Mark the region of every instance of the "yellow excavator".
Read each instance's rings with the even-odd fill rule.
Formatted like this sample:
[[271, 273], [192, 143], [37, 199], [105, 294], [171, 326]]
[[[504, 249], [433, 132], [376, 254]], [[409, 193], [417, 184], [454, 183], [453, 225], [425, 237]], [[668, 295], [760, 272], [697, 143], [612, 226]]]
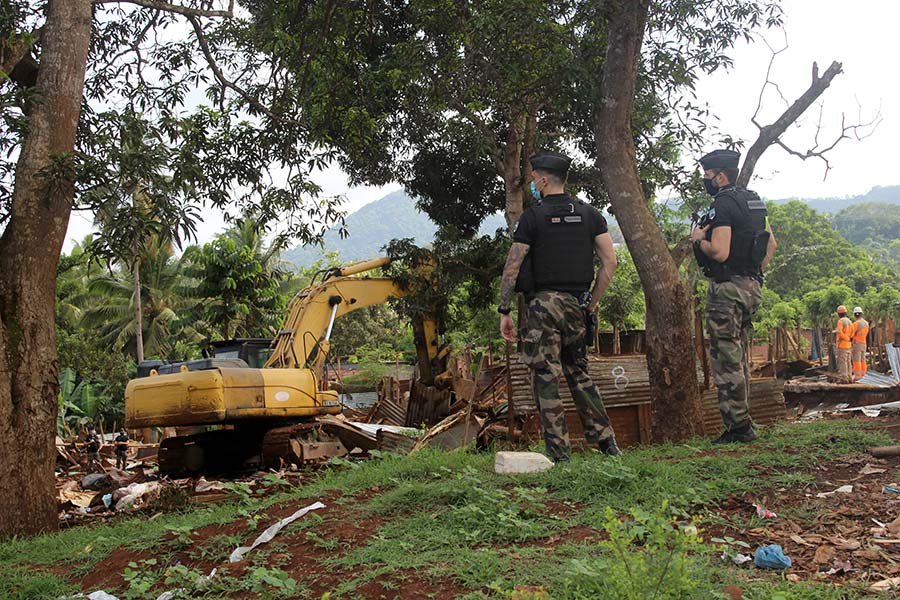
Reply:
[[[164, 439], [159, 448], [159, 467], [162, 474], [212, 472], [263, 466], [273, 468], [285, 463], [305, 464], [348, 453], [342, 439], [317, 422], [316, 417], [341, 414], [342, 404], [337, 391], [329, 389], [323, 373], [335, 320], [352, 311], [405, 296], [409, 291], [397, 279], [362, 275], [390, 263], [390, 258], [384, 257], [320, 271], [306, 288], [296, 295], [289, 307], [287, 318], [273, 340], [239, 340], [237, 344], [219, 343], [214, 357], [167, 365], [158, 361], [141, 363], [140, 376], [128, 383], [125, 395], [126, 427], [133, 428], [188, 426], [220, 426], [220, 429]], [[412, 323], [417, 355], [420, 382], [431, 385], [447, 352], [438, 347], [436, 320], [428, 315]]]

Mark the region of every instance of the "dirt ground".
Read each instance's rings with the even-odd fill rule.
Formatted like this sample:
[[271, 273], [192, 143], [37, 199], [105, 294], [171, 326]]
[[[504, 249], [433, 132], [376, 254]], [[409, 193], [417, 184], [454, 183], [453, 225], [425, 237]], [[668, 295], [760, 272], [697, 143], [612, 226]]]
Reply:
[[[704, 540], [725, 539], [733, 552], [750, 555], [762, 544], [780, 544], [793, 563], [785, 573], [789, 579], [840, 582], [853, 581], [875, 582], [900, 574], [900, 519], [900, 493], [883, 492], [884, 487], [900, 483], [900, 457], [877, 459], [862, 452], [823, 463], [811, 460], [793, 473], [798, 483], [728, 498], [718, 506], [698, 507], [705, 517], [701, 533]], [[304, 594], [315, 599], [362, 574], [324, 566], [320, 562], [324, 556], [336, 557], [366, 543], [387, 520], [383, 516], [367, 516], [352, 506], [364, 504], [382, 491], [376, 488], [348, 497], [338, 492], [321, 500], [327, 507], [316, 512], [318, 521], [312, 529], [285, 530], [275, 538], [278, 550], [268, 555], [267, 564], [281, 568], [309, 590]], [[451, 599], [470, 591], [449, 580], [437, 580], [409, 571], [379, 576], [359, 586], [354, 593], [364, 598]], [[191, 532], [191, 546], [175, 554], [173, 561], [205, 573], [213, 569], [239, 577], [253, 567], [251, 551], [246, 560], [231, 564], [222, 561], [221, 552], [216, 558], [198, 557], [190, 551], [215, 537], [240, 535], [247, 539], [247, 523], [244, 519], [206, 527]], [[156, 550], [119, 550], [74, 582], [86, 590], [119, 589], [124, 585], [123, 572], [128, 563], [154, 557]], [[569, 542], [595, 541], [602, 538], [600, 530], [579, 526], [527, 544], [551, 548]], [[266, 508], [264, 524], [275, 522], [305, 505], [303, 500]], [[865, 419], [900, 440], [900, 417]], [[755, 503], [774, 513], [775, 517], [757, 516]], [[561, 503], [557, 507], [561, 515], [578, 509]], [[70, 578], [65, 568], [57, 567], [52, 570], [61, 577]], [[853, 486], [848, 493], [834, 492], [842, 486]], [[758, 463], [756, 470], [763, 474], [770, 468]], [[322, 540], [328, 540], [328, 547], [323, 549]]]

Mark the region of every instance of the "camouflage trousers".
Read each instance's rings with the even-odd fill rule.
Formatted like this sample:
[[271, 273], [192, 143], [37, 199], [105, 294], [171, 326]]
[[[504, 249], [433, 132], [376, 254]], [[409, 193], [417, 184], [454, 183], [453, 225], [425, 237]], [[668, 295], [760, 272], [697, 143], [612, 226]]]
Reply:
[[710, 359], [718, 394], [719, 407], [726, 430], [740, 428], [751, 423], [748, 405], [750, 379], [748, 358], [750, 346], [751, 321], [761, 302], [761, 286], [758, 280], [750, 277], [734, 276], [731, 281], [719, 283], [710, 280], [707, 301], [707, 326], [710, 339]]
[[523, 348], [522, 360], [532, 371], [533, 394], [541, 417], [547, 454], [555, 461], [567, 459], [570, 447], [563, 403], [559, 393], [560, 376], [565, 377], [584, 429], [586, 441], [592, 445], [615, 436], [599, 392], [589, 376], [585, 342], [584, 312], [574, 295], [560, 292], [546, 291], [540, 292], [529, 302], [527, 317], [522, 334]]

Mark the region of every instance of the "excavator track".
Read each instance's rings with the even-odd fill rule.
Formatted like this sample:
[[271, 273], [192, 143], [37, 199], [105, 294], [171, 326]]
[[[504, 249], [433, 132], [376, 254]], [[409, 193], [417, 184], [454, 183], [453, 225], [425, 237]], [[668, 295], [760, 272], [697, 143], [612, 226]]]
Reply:
[[347, 449], [337, 437], [326, 432], [318, 423], [308, 422], [270, 429], [265, 433], [262, 443], [262, 458], [263, 466], [267, 468], [280, 468], [285, 464], [293, 463], [299, 465], [322, 462], [336, 456], [339, 457], [348, 454]]
[[232, 429], [224, 429], [191, 435], [168, 438], [160, 443], [158, 458], [158, 463], [161, 474], [172, 476], [183, 475], [193, 475], [205, 473], [220, 473], [250, 468], [259, 468], [259, 436]]

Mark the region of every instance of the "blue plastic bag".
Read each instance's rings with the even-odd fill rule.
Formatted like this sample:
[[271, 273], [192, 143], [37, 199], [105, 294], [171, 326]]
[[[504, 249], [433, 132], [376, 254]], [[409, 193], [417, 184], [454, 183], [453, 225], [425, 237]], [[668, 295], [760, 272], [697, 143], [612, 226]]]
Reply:
[[758, 548], [754, 556], [754, 563], [757, 567], [767, 569], [782, 569], [790, 567], [792, 563], [790, 558], [784, 554], [783, 548], [779, 545], [769, 545]]

